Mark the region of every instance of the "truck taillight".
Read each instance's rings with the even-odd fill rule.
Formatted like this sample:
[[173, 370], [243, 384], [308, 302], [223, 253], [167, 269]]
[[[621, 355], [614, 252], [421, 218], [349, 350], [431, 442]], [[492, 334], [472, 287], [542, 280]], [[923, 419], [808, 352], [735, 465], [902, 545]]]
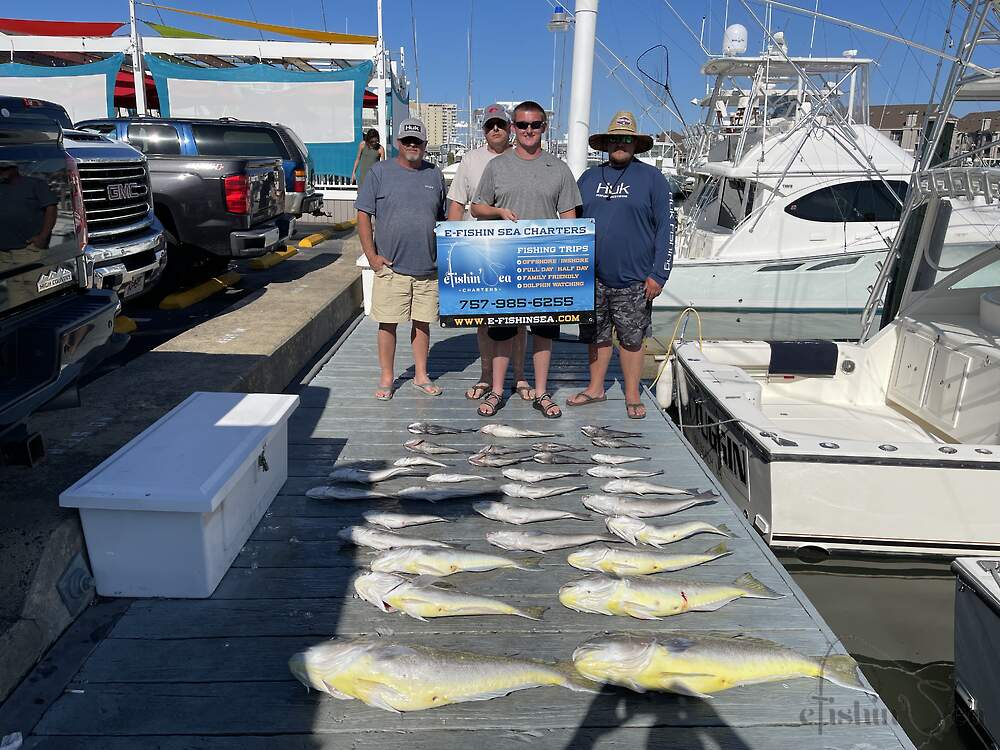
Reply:
[[232, 175], [224, 177], [224, 187], [226, 210], [231, 213], [235, 214], [246, 215], [250, 213], [250, 194], [248, 177], [245, 175]]
[[70, 186], [72, 206], [75, 229], [79, 247], [82, 252], [88, 243], [88, 231], [85, 207], [82, 190], [82, 184], [76, 162], [71, 156], [67, 155], [65, 159]]
[[302, 193], [306, 191], [307, 181], [306, 169], [297, 169], [294, 171], [293, 192]]

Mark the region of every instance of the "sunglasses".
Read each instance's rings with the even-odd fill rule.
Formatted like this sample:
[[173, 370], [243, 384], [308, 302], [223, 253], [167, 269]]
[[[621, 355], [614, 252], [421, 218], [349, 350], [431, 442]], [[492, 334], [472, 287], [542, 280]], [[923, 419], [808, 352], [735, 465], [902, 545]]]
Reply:
[[518, 129], [523, 131], [528, 129], [539, 130], [544, 126], [545, 122], [542, 120], [537, 120], [533, 121], [516, 121], [514, 124]]
[[607, 139], [609, 143], [618, 143], [631, 144], [633, 141], [633, 136], [625, 135], [609, 135]]
[[419, 147], [424, 145], [424, 141], [417, 138], [411, 137], [400, 139], [400, 143], [407, 146], [412, 147]]
[[508, 124], [503, 121], [499, 120], [491, 120], [484, 124], [483, 128], [485, 132], [490, 132], [494, 130], [506, 130]]

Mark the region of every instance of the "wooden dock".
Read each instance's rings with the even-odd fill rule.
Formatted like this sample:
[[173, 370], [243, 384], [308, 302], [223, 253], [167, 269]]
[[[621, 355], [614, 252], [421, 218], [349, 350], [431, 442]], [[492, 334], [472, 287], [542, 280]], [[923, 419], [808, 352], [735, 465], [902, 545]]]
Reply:
[[[373, 324], [365, 320], [301, 392], [302, 404], [290, 422], [290, 478], [214, 595], [208, 600], [140, 600], [118, 603], [107, 627], [68, 634], [64, 651], [79, 658], [51, 700], [12, 697], [34, 708], [22, 712], [24, 725], [0, 728], [30, 732], [24, 747], [82, 750], [146, 749], [265, 750], [311, 749], [434, 750], [448, 748], [565, 750], [665, 748], [794, 749], [863, 747], [869, 750], [913, 747], [880, 699], [808, 679], [729, 690], [709, 700], [608, 688], [594, 695], [553, 688], [531, 689], [498, 699], [399, 715], [305, 690], [287, 670], [290, 655], [334, 636], [376, 634], [406, 643], [564, 661], [578, 644], [601, 631], [721, 631], [769, 638], [808, 654], [844, 653], [838, 641], [766, 546], [726, 500], [684, 511], [677, 519], [726, 523], [734, 533], [732, 556], [677, 574], [704, 581], [730, 582], [747, 571], [786, 596], [780, 600], [738, 600], [714, 613], [687, 613], [658, 623], [577, 613], [560, 606], [556, 593], [562, 583], [584, 575], [564, 562], [569, 550], [544, 555], [544, 571], [454, 575], [448, 580], [463, 590], [549, 608], [540, 623], [513, 617], [459, 617], [420, 622], [398, 613], [386, 614], [354, 596], [349, 581], [371, 556], [339, 542], [337, 531], [361, 520], [368, 503], [311, 500], [304, 495], [337, 464], [366, 460], [387, 462], [405, 455], [406, 424], [423, 420], [465, 427], [484, 424], [463, 394], [480, 374], [473, 332], [433, 331], [432, 374], [446, 391], [440, 398], [421, 396], [405, 377], [392, 401], [380, 404], [371, 399], [377, 376]], [[561, 420], [546, 420], [515, 396], [493, 421], [562, 433], [565, 442], [589, 445], [578, 429], [589, 422], [642, 432], [652, 460], [639, 465], [665, 469], [666, 482], [681, 487], [719, 488], [671, 424], [651, 408], [645, 421], [626, 420], [621, 387], [615, 382], [605, 403], [567, 410]], [[403, 505], [457, 517], [456, 522], [401, 531], [494, 552], [483, 536], [501, 525], [472, 513], [467, 500]], [[560, 403], [584, 384], [586, 349], [575, 343], [559, 343], [554, 354], [552, 387]], [[529, 527], [554, 532], [604, 531], [599, 522], [557, 521]], [[428, 438], [469, 452], [488, 441], [481, 434], [462, 434]], [[67, 667], [52, 658], [22, 688], [39, 690]], [[671, 546], [676, 551], [703, 551], [722, 541], [719, 536], [700, 535]], [[539, 505], [582, 511], [578, 493], [539, 501]], [[444, 458], [457, 471], [500, 477], [499, 470], [470, 467], [461, 456]], [[396, 360], [410, 362], [404, 333]], [[388, 489], [404, 487], [412, 478], [379, 485]], [[604, 480], [581, 478], [595, 490]]]

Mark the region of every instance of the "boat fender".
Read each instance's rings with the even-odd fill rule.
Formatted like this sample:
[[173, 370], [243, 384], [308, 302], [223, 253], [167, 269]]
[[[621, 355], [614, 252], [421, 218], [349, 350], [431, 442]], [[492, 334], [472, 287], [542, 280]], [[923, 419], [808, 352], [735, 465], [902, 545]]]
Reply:
[[676, 369], [675, 376], [677, 383], [677, 388], [679, 403], [682, 408], [687, 409], [689, 402], [689, 396], [685, 374], [683, 368], [675, 364]]
[[660, 372], [656, 381], [656, 392], [655, 392], [657, 403], [661, 409], [668, 409], [672, 403], [674, 382], [673, 369], [675, 365], [673, 361], [675, 359], [673, 355], [667, 355], [667, 361], [664, 362]]

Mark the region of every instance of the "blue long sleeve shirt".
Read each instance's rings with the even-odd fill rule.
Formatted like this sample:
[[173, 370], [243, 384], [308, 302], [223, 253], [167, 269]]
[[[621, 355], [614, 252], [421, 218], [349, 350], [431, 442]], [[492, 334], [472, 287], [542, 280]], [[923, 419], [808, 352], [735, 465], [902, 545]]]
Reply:
[[608, 163], [590, 168], [582, 174], [578, 181], [582, 199], [582, 217], [594, 217], [596, 225], [596, 275], [607, 287], [622, 288], [652, 278], [662, 285], [666, 282], [672, 267], [675, 222], [672, 194], [667, 180], [657, 168], [633, 159], [625, 169], [616, 168]]

